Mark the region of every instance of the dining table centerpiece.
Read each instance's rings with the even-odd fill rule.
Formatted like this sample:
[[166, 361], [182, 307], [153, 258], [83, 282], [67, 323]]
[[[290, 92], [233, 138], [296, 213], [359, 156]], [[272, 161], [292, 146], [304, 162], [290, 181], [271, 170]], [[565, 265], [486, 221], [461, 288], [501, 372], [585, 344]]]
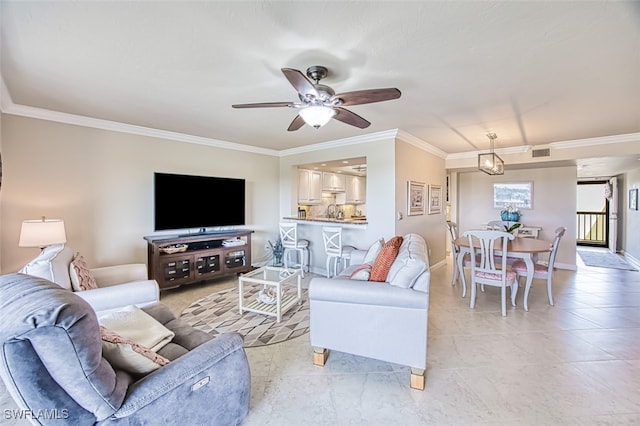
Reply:
[[507, 204], [503, 210], [501, 210], [501, 220], [507, 222], [518, 222], [520, 219], [521, 214], [517, 208], [510, 204]]

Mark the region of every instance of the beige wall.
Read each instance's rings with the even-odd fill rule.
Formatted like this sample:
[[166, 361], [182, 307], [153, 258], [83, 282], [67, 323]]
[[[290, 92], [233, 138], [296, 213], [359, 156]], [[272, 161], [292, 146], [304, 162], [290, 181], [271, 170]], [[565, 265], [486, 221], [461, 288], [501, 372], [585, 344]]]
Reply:
[[[17, 244], [22, 220], [44, 216], [64, 219], [69, 247], [83, 253], [92, 267], [129, 262], [146, 262], [146, 243], [142, 237], [153, 233], [153, 171], [242, 178], [247, 182], [246, 229], [254, 229], [254, 262], [263, 255], [266, 239], [277, 231], [279, 178], [277, 157], [70, 125], [4, 114], [2, 130], [2, 149], [5, 177], [2, 188], [0, 247], [3, 253], [1, 270], [5, 273], [14, 272], [39, 253], [37, 248], [19, 248]], [[175, 207], [225, 209], [223, 197], [212, 194], [210, 199], [180, 204]]]
[[534, 199], [532, 210], [522, 210], [521, 222], [530, 226], [539, 226], [544, 229], [538, 238], [551, 241], [554, 237], [554, 230], [560, 226], [565, 226], [567, 231], [562, 239], [556, 262], [559, 267], [576, 269], [576, 196], [577, 176], [576, 167], [558, 167], [554, 168], [507, 170], [503, 176], [489, 176], [481, 172], [460, 173], [458, 177], [457, 218], [451, 219], [458, 222], [460, 231], [477, 228], [491, 220], [500, 220], [500, 209], [493, 209], [493, 182], [533, 182]]
[[638, 237], [640, 234], [640, 210], [629, 210], [629, 189], [640, 189], [640, 166], [638, 168], [624, 175], [624, 184], [621, 185], [624, 189], [621, 194], [621, 199], [619, 212], [621, 213], [622, 222], [620, 224], [624, 229], [623, 241], [618, 245], [621, 245], [626, 255], [628, 255], [638, 262], [640, 262], [640, 240]]
[[[424, 237], [428, 245], [431, 267], [446, 260], [446, 238], [444, 193], [445, 189], [445, 160], [403, 141], [397, 141], [395, 149], [396, 154], [395, 201], [396, 207], [395, 222], [395, 233], [400, 236], [411, 232], [416, 233]], [[442, 186], [442, 208], [439, 214], [428, 214], [428, 205], [426, 204], [424, 215], [409, 216], [407, 197], [409, 180], [425, 183], [425, 202], [428, 202], [428, 188], [429, 184]], [[398, 213], [402, 214], [402, 219], [398, 219]]]

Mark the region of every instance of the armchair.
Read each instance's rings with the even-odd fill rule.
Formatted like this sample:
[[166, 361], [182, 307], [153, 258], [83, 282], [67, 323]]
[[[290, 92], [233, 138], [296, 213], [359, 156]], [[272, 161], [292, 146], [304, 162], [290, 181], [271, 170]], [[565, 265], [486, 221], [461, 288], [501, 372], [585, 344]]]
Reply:
[[[145, 307], [159, 302], [159, 288], [156, 281], [148, 279], [146, 264], [125, 264], [91, 269], [91, 272], [99, 288], [75, 292], [79, 296], [84, 299], [98, 312], [133, 305]], [[73, 291], [70, 275], [70, 265], [73, 259], [73, 251], [68, 247], [62, 244], [55, 244], [42, 250], [40, 255], [23, 267], [19, 272], [42, 278], [55, 283], [66, 290]]]
[[96, 313], [86, 302], [75, 294], [43, 279], [22, 274], [0, 275], [0, 350], [0, 374], [15, 402], [27, 413], [33, 413], [32, 422], [45, 425], [104, 425], [108, 424], [139, 425], [145, 424], [238, 425], [248, 413], [250, 393], [250, 373], [241, 335], [234, 333], [225, 334], [215, 338], [175, 318], [169, 308], [160, 303], [143, 309], [175, 334], [173, 340], [158, 351], [169, 363], [146, 375], [138, 377], [113, 367], [102, 355], [102, 343]]

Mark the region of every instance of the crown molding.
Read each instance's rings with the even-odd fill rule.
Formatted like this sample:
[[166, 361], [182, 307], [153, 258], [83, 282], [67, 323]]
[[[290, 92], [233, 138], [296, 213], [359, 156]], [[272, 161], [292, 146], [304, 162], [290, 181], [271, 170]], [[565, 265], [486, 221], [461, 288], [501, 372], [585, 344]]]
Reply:
[[[497, 154], [512, 154], [525, 153], [531, 149], [540, 149], [544, 148], [559, 149], [564, 149], [583, 148], [588, 146], [607, 145], [613, 145], [623, 143], [640, 142], [640, 133], [631, 133], [626, 134], [589, 138], [565, 141], [554, 142], [544, 145], [527, 145], [520, 147], [494, 149]], [[447, 160], [463, 159], [476, 157], [478, 154], [487, 151], [473, 151], [467, 152], [448, 154], [446, 157]]]
[[630, 134], [625, 134], [590, 138], [566, 141], [554, 142], [548, 145], [555, 149], [560, 149], [581, 148], [587, 146], [604, 145], [634, 142], [640, 142], [640, 133], [628, 133]]
[[112, 131], [156, 138], [190, 143], [233, 150], [273, 156], [278, 156], [278, 151], [274, 150], [219, 140], [180, 133], [161, 130], [140, 126], [72, 114], [59, 112], [38, 108], [13, 104], [8, 107], [3, 107], [3, 113], [79, 126]]
[[402, 130], [398, 130], [397, 138], [402, 141], [408, 143], [432, 154], [442, 159], [446, 159], [448, 154], [436, 147], [422, 140], [407, 132]]
[[386, 139], [395, 139], [398, 131], [397, 129], [392, 129], [390, 130], [382, 131], [373, 133], [340, 139], [309, 145], [288, 149], [280, 150], [278, 156], [283, 157], [333, 148], [344, 147], [344, 146], [360, 144], [374, 142]]
[[0, 108], [3, 113], [8, 114], [86, 127], [144, 136], [175, 141], [185, 142], [214, 147], [260, 154], [274, 156], [278, 156], [278, 151], [274, 150], [220, 140], [151, 128], [73, 114], [17, 104], [14, 103], [2, 76], [0, 76]]

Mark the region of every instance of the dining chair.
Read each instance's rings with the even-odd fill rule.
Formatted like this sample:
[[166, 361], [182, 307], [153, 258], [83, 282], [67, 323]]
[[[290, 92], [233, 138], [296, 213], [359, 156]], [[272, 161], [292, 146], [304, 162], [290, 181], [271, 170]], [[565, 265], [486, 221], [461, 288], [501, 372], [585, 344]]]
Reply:
[[[280, 236], [284, 250], [283, 256], [284, 258], [284, 265], [286, 269], [294, 268], [295, 269], [300, 269], [302, 277], [304, 276], [305, 267], [308, 272], [309, 262], [309, 241], [305, 239], [299, 239], [297, 235], [297, 223], [293, 222], [283, 222], [279, 224]], [[296, 262], [292, 263], [290, 257], [292, 253], [296, 254]]]
[[[551, 245], [551, 250], [548, 262], [543, 262], [541, 261], [534, 263], [534, 270], [533, 279], [545, 279], [547, 282], [547, 290], [549, 303], [552, 307], [554, 305], [552, 289], [552, 285], [554, 265], [560, 241], [566, 231], [566, 227], [558, 227], [555, 231], [555, 237], [553, 242]], [[527, 268], [524, 261], [520, 260], [512, 265], [512, 270], [517, 273], [518, 280], [519, 278], [527, 276]], [[527, 312], [528, 310], [528, 297], [530, 289], [530, 285], [525, 288], [524, 301], [524, 307]]]
[[327, 278], [331, 278], [331, 264], [333, 264], [333, 276], [338, 275], [338, 266], [344, 264], [346, 267], [351, 257], [351, 252], [356, 248], [352, 246], [344, 246], [342, 243], [342, 227], [322, 227], [322, 233], [325, 251], [327, 256], [326, 263], [326, 274]]
[[[452, 281], [451, 285], [455, 286], [456, 282], [460, 279], [462, 286], [462, 297], [466, 297], [466, 280], [464, 274], [464, 270], [460, 271], [457, 265], [457, 260], [460, 253], [460, 248], [455, 243], [455, 241], [459, 236], [457, 223], [452, 221], [446, 221], [447, 228], [449, 233], [451, 248], [451, 252], [453, 263]], [[466, 252], [463, 262], [463, 268], [471, 266], [470, 254]]]
[[[470, 308], [474, 308], [477, 295], [477, 285], [501, 287], [501, 310], [502, 316], [506, 316], [506, 288], [508, 285], [511, 289], [511, 300], [512, 306], [515, 306], [515, 300], [517, 292], [517, 276], [516, 272], [507, 269], [508, 241], [515, 239], [514, 235], [503, 231], [483, 230], [472, 230], [464, 232], [464, 236], [468, 237], [471, 253], [479, 252], [479, 259], [471, 263], [471, 289]], [[498, 256], [501, 264], [499, 265], [496, 258], [496, 251], [500, 251], [503, 256]]]
[[[501, 231], [505, 232], [506, 228], [504, 228], [520, 222], [491, 221], [487, 223], [487, 229], [490, 230]], [[512, 266], [513, 264], [522, 259], [515, 257], [507, 257], [507, 265]], [[515, 236], [513, 237], [518, 237], [518, 228], [511, 232]], [[501, 263], [501, 257], [499, 254], [495, 261]]]

